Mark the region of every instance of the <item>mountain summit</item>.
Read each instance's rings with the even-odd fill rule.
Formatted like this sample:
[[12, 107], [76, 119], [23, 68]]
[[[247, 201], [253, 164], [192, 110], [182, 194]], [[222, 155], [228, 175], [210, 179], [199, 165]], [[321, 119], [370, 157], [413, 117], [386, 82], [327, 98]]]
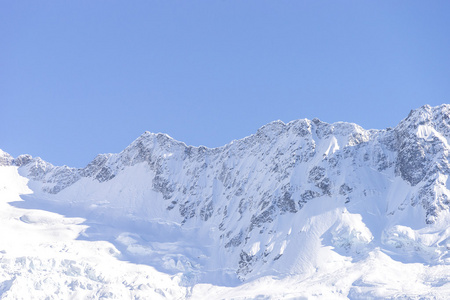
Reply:
[[[395, 127], [382, 130], [366, 130], [355, 124], [340, 122], [331, 124], [315, 119], [303, 119], [285, 123], [277, 121], [265, 125], [253, 135], [218, 148], [191, 147], [164, 134], [144, 133], [119, 154], [100, 154], [84, 168], [56, 167], [40, 159], [25, 155], [14, 158], [1, 150], [0, 169], [17, 171], [19, 177], [28, 180], [29, 192], [20, 194], [22, 200], [10, 203], [18, 209], [43, 209], [67, 216], [84, 218], [85, 228], [79, 237], [92, 242], [106, 241], [112, 245], [116, 259], [151, 266], [161, 273], [179, 276], [178, 285], [189, 290], [183, 297], [198, 298], [206, 289], [218, 297], [231, 298], [239, 294], [242, 284], [270, 298], [313, 296], [317, 290], [323, 290], [322, 296], [337, 298], [442, 297], [450, 292], [450, 247], [449, 174], [450, 105], [431, 107], [427, 105], [413, 111]], [[260, 290], [267, 283], [283, 286], [283, 290]], [[89, 277], [81, 274], [77, 280], [89, 282]], [[9, 291], [16, 282], [15, 278], [8, 289], [0, 287], [0, 291]], [[409, 285], [411, 280], [421, 283], [417, 288]], [[398, 277], [399, 268], [409, 273]], [[7, 268], [3, 268], [3, 277], [8, 278]], [[31, 283], [36, 278], [27, 277]], [[397, 281], [392, 283], [391, 274]]]

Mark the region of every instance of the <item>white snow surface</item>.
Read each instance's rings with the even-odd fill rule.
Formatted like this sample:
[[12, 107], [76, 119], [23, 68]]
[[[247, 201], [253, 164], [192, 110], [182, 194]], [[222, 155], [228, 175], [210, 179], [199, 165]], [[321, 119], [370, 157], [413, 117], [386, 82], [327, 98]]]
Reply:
[[450, 136], [450, 105], [437, 107], [425, 106], [414, 111], [394, 129], [365, 130], [355, 124], [343, 123], [328, 124], [317, 120], [297, 120], [287, 124], [277, 121], [264, 126], [254, 135], [219, 148], [190, 147], [163, 134], [145, 133], [119, 154], [100, 154], [85, 168], [56, 167], [38, 158], [22, 155], [15, 159], [0, 149], [0, 299], [368, 299], [447, 299], [450, 294], [450, 236], [448, 140]]

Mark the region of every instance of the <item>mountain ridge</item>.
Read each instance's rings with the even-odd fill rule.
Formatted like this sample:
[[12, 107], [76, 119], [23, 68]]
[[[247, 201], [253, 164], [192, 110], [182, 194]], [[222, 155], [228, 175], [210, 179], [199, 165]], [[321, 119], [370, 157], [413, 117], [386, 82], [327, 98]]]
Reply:
[[[274, 121], [260, 128], [252, 135], [217, 148], [187, 146], [165, 134], [145, 132], [118, 154], [98, 154], [85, 168], [58, 167], [27, 154], [14, 158], [5, 152], [0, 151], [0, 175], [13, 172], [27, 187], [6, 207], [18, 209], [18, 224], [38, 224], [36, 216], [42, 209], [67, 217], [85, 220], [80, 225], [78, 239], [94, 244], [107, 241], [111, 258], [153, 267], [160, 273], [179, 280], [175, 285], [185, 290], [185, 297], [199, 298], [205, 288], [227, 299], [226, 292], [241, 291], [243, 285], [261, 290], [259, 283], [275, 282], [301, 296], [313, 286], [331, 297], [352, 298], [383, 298], [432, 294], [443, 299], [450, 290], [450, 230], [450, 181], [449, 147], [450, 131], [450, 104], [436, 107], [424, 106], [413, 111], [394, 128], [365, 130], [357, 124], [341, 122], [329, 124], [318, 119], [302, 119], [289, 122]], [[5, 276], [6, 287], [21, 286], [14, 279], [18, 271], [29, 272], [27, 265], [15, 264]], [[401, 286], [396, 286], [383, 275], [375, 278], [369, 265], [404, 279]], [[411, 280], [422, 283], [423, 291], [418, 293], [407, 283]], [[79, 275], [84, 284], [98, 284], [90, 278]], [[70, 276], [66, 280], [73, 283], [64, 289], [70, 295], [74, 284]], [[179, 294], [180, 290], [172, 286], [166, 293]], [[74, 264], [83, 264], [84, 259], [74, 256]], [[267, 295], [279, 298], [286, 292], [272, 294], [266, 290]], [[25, 276], [30, 285], [36, 285], [35, 278]], [[402, 276], [397, 270], [409, 270], [409, 277]], [[7, 183], [0, 193], [13, 189], [15, 180], [10, 189]], [[316, 283], [326, 281], [326, 288]]]
[[[138, 233], [118, 233], [107, 239], [120, 249], [124, 258], [155, 266], [161, 271], [171, 274], [182, 272], [184, 285], [191, 286], [198, 283], [229, 284], [237, 279], [247, 282], [276, 274], [281, 278], [294, 274], [309, 277], [319, 269], [327, 269], [330, 257], [344, 266], [349, 258], [355, 263], [373, 257], [380, 260], [379, 252], [403, 263], [423, 263], [439, 266], [450, 265], [449, 200], [450, 195], [448, 180], [450, 169], [448, 159], [450, 132], [450, 105], [431, 107], [427, 105], [413, 111], [394, 128], [365, 130], [357, 124], [341, 122], [329, 124], [316, 119], [302, 119], [289, 122], [274, 121], [258, 129], [255, 134], [216, 148], [188, 146], [164, 134], [145, 132], [118, 154], [100, 154], [84, 168], [56, 167], [40, 159], [25, 155], [13, 158], [4, 152], [0, 152], [0, 164], [17, 167], [19, 174], [29, 179], [33, 193], [27, 201], [47, 201], [81, 209], [80, 214], [103, 224], [137, 224]], [[178, 237], [169, 245], [181, 244], [170, 251], [163, 250], [166, 237], [159, 236], [154, 230]], [[85, 232], [86, 239], [97, 234]], [[190, 251], [180, 250], [186, 246]]]
[[[175, 139], [166, 133], [153, 133], [149, 131], [146, 131], [142, 134], [128, 146], [125, 149], [132, 145], [136, 141], [146, 136], [158, 137], [173, 141], [174, 143], [183, 145], [187, 148], [192, 148], [213, 150], [225, 148], [231, 144], [249, 139], [256, 135], [261, 131], [264, 131], [268, 128], [276, 127], [277, 125], [281, 125], [281, 127], [289, 126], [290, 124], [304, 121], [305, 122], [323, 123], [330, 126], [336, 126], [340, 125], [349, 126], [355, 126], [364, 131], [371, 132], [376, 132], [388, 130], [392, 130], [392, 127], [388, 127], [384, 129], [365, 129], [356, 123], [341, 121], [330, 123], [324, 122], [317, 118], [309, 119], [298, 119], [290, 121], [286, 123], [280, 120], [276, 120], [268, 123], [260, 127], [255, 133], [240, 139], [233, 140], [227, 144], [217, 147], [209, 147], [202, 145], [196, 146], [188, 145], [181, 141]], [[16, 160], [8, 153], [0, 149], [0, 158], [5, 159], [5, 161], [0, 163], [3, 165], [13, 165], [20, 166], [26, 164], [20, 161], [27, 158], [35, 159], [42, 159], [38, 156], [33, 158], [30, 154], [22, 154], [17, 157]], [[430, 105], [424, 105], [417, 109], [410, 111], [409, 115], [398, 124], [398, 125], [412, 116], [416, 112], [420, 112], [424, 110], [432, 110], [430, 109], [438, 110], [440, 109], [449, 111], [450, 104], [443, 104], [432, 108]], [[112, 153], [105, 153], [99, 154], [96, 156], [109, 156], [114, 154]], [[65, 165], [60, 167], [68, 167], [72, 169], [83, 169], [87, 167], [81, 168], [75, 168]], [[97, 158], [94, 158], [88, 165], [93, 162]], [[47, 163], [53, 165], [52, 163], [46, 162]], [[25, 161], [29, 163], [28, 159]], [[115, 154], [122, 153], [120, 152]]]

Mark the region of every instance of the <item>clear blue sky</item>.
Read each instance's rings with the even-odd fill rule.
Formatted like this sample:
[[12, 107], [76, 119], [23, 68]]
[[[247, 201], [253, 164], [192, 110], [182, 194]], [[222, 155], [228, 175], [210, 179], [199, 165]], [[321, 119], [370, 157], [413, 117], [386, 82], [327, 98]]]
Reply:
[[191, 145], [220, 146], [253, 133], [264, 124], [279, 119], [286, 122], [296, 119], [317, 117], [326, 122], [346, 121], [358, 123], [366, 129], [394, 126], [412, 110], [425, 104], [436, 105], [450, 102], [450, 1], [315, 1], [227, 1], [8, 1], [0, 1], [0, 148], [14, 156], [25, 153], [40, 157], [54, 164], [83, 167], [98, 153], [119, 152], [146, 130], [167, 133], [176, 139]]

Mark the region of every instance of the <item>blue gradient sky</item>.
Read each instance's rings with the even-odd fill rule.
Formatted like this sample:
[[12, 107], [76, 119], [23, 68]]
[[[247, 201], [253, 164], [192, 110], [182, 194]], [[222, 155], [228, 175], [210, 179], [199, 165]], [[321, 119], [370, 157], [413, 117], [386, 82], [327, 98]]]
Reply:
[[277, 119], [287, 122], [296, 119], [317, 117], [326, 122], [346, 121], [358, 123], [366, 129], [394, 126], [413, 109], [425, 104], [436, 105], [450, 102], [450, 1], [129, 1], [19, 1], [0, 1], [0, 148], [14, 156], [25, 153], [40, 157], [54, 164], [84, 167], [97, 153], [118, 152], [145, 131], [163, 132], [190, 145], [220, 146], [253, 133], [262, 125]]

